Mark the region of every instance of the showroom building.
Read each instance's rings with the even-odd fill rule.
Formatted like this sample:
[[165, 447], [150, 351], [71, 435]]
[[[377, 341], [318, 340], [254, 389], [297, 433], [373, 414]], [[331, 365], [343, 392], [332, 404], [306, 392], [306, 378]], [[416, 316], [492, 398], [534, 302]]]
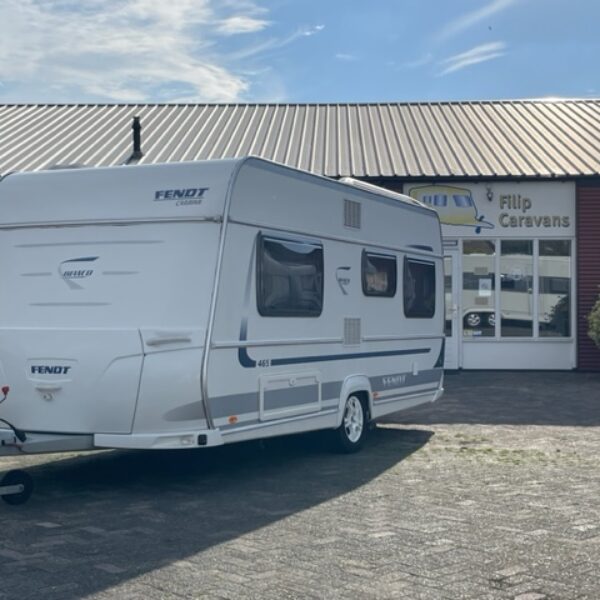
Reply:
[[[446, 281], [446, 367], [470, 369], [563, 369], [600, 370], [600, 353], [587, 335], [587, 316], [600, 290], [600, 100], [345, 104], [43, 105], [0, 105], [0, 175], [17, 170], [37, 170], [69, 165], [98, 166], [212, 159], [253, 154], [333, 178], [354, 177], [409, 194], [435, 208], [440, 216], [445, 249]], [[132, 117], [139, 117], [141, 147], [132, 147]]]

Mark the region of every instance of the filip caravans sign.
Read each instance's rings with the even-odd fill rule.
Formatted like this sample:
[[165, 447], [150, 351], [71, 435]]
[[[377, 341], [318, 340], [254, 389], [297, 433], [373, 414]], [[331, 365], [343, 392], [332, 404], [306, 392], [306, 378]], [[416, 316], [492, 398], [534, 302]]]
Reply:
[[572, 237], [575, 231], [575, 187], [573, 183], [565, 182], [518, 183], [504, 182], [500, 183], [410, 185], [405, 187], [405, 193], [435, 209], [439, 214], [444, 237], [471, 237], [475, 236], [498, 237], [522, 237], [526, 238], [549, 237]]

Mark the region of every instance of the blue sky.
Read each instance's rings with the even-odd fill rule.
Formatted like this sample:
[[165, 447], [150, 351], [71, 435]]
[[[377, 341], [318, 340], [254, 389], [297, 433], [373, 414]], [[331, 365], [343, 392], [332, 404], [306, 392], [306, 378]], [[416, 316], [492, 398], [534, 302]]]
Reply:
[[592, 0], [295, 0], [0, 0], [0, 102], [372, 102], [564, 97], [600, 97], [600, 34], [600, 1]]

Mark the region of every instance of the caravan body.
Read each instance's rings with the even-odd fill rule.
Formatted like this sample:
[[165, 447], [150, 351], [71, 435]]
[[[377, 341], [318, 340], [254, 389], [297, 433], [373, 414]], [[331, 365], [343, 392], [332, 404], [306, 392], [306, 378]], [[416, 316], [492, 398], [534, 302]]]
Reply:
[[[363, 185], [348, 185], [255, 158], [233, 160], [13, 174], [0, 181], [0, 380], [7, 393], [0, 395], [0, 417], [13, 428], [0, 430], [1, 452], [31, 452], [106, 447], [123, 448], [178, 448], [210, 445], [316, 429], [339, 428], [348, 396], [359, 396], [371, 419], [436, 398], [441, 394], [443, 355], [443, 275], [440, 228], [437, 214], [414, 200]], [[14, 430], [25, 432], [26, 441], [18, 440]]]

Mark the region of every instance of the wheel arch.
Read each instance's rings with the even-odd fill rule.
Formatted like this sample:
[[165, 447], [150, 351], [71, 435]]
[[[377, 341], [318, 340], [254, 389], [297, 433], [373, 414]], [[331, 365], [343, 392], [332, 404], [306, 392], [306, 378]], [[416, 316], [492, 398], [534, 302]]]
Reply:
[[361, 395], [366, 401], [369, 415], [372, 415], [372, 392], [369, 378], [364, 375], [353, 375], [348, 377], [343, 381], [341, 389], [336, 423], [336, 427], [340, 426], [342, 422], [346, 400], [351, 394]]

